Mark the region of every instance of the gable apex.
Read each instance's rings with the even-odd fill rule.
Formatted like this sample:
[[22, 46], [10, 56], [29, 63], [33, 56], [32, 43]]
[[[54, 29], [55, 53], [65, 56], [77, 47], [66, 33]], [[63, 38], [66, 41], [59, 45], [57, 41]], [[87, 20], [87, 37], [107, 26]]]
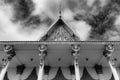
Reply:
[[70, 30], [70, 28], [62, 18], [58, 18], [60, 19], [57, 19], [55, 23], [50, 27], [48, 31], [40, 40], [41, 41], [80, 41], [78, 37], [76, 36], [72, 30], [71, 28]]

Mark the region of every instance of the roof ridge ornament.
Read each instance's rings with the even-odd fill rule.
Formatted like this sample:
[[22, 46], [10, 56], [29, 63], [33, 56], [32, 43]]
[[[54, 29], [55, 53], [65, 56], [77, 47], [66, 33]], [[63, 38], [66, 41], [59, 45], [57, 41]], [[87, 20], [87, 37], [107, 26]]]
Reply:
[[63, 18], [62, 17], [62, 4], [61, 0], [58, 0], [59, 8], [59, 19]]

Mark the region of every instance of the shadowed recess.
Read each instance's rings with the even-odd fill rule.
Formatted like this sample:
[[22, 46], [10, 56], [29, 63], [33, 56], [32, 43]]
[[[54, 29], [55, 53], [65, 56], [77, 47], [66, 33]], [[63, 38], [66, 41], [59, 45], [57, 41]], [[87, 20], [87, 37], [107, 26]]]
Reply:
[[8, 77], [8, 73], [6, 72], [4, 79], [5, 80], [9, 80]]
[[27, 79], [24, 80], [37, 80], [37, 77], [36, 68], [37, 67], [33, 68], [33, 70], [30, 75], [29, 75]]
[[51, 80], [67, 80], [64, 76], [62, 72], [61, 67], [59, 67], [59, 68], [56, 75], [54, 79]]
[[94, 80], [90, 75], [85, 67], [84, 66], [83, 77], [82, 75], [81, 80]]
[[112, 75], [110, 80], [115, 80], [113, 74]]

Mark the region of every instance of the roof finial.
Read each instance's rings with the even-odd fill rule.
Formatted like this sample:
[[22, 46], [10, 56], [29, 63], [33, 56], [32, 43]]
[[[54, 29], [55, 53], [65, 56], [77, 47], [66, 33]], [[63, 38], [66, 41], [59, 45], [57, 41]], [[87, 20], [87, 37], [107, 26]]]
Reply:
[[58, 2], [59, 6], [59, 16], [60, 20], [62, 16], [62, 10], [61, 6], [62, 8], [61, 4], [62, 6], [61, 0], [59, 0], [59, 4]]

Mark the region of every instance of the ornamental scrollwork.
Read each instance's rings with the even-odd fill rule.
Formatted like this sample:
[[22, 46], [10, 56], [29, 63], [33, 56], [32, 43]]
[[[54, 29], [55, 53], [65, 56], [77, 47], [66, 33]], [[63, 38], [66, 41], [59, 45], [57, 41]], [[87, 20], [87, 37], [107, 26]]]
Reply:
[[111, 56], [114, 50], [114, 46], [111, 44], [106, 44], [104, 47], [103, 55], [108, 59], [110, 59]]
[[41, 44], [43, 45], [39, 45], [39, 49], [38, 47], [39, 53], [40, 64], [41, 68], [44, 64], [45, 57], [47, 54], [46, 49], [47, 51], [47, 45]]
[[5, 53], [7, 54], [7, 58], [9, 61], [16, 55], [15, 50], [13, 45], [5, 45], [4, 48]]
[[69, 31], [66, 31], [63, 27], [59, 27], [56, 31], [54, 31], [48, 39], [47, 41], [74, 41], [74, 40], [68, 32]]
[[76, 44], [72, 45], [71, 44], [72, 51], [72, 55], [75, 57], [79, 56], [80, 45]]

